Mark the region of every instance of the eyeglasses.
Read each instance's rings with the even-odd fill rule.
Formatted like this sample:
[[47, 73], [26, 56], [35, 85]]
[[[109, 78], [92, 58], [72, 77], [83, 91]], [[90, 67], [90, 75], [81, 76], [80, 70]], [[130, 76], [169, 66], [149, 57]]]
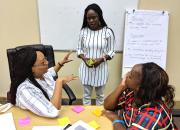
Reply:
[[40, 61], [40, 64], [34, 64], [33, 67], [35, 67], [44, 66], [48, 64], [48, 62], [47, 57], [44, 57], [44, 59]]

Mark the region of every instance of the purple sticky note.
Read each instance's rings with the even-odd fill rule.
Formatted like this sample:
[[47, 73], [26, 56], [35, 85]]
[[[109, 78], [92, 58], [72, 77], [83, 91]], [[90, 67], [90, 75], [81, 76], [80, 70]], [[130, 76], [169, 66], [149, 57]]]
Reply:
[[72, 108], [72, 112], [73, 111], [77, 113], [79, 113], [83, 111], [85, 109], [81, 106], [76, 106]]
[[24, 118], [19, 119], [19, 125], [24, 126], [30, 124], [30, 118], [28, 117]]

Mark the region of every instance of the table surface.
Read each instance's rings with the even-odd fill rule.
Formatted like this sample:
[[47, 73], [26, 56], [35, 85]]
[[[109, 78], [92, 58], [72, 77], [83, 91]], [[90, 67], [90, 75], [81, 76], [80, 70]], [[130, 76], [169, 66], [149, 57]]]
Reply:
[[[35, 126], [49, 126], [58, 125], [58, 121], [57, 120], [58, 118], [67, 117], [70, 119], [71, 123], [72, 124], [79, 120], [81, 120], [87, 123], [91, 122], [93, 120], [97, 122], [100, 126], [101, 127], [96, 130], [113, 130], [112, 122], [104, 116], [103, 115], [99, 117], [93, 114], [92, 111], [96, 109], [100, 109], [103, 110], [103, 106], [81, 106], [85, 108], [85, 110], [79, 113], [76, 113], [71, 110], [74, 106], [62, 106], [59, 117], [57, 118], [46, 118], [38, 116], [29, 111], [25, 110], [23, 110], [17, 107], [13, 107], [5, 113], [12, 112], [13, 116], [13, 117], [15, 124], [17, 130], [32, 130], [32, 127]], [[19, 122], [19, 119], [25, 118], [28, 117], [30, 118], [30, 124], [29, 124], [25, 126], [20, 126], [18, 120]]]

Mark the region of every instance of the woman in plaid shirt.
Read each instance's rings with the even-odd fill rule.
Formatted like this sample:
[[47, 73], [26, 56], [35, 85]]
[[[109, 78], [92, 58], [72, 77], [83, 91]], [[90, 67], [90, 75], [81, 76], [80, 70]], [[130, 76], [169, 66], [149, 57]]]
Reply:
[[174, 100], [173, 102], [174, 94], [174, 88], [170, 85], [168, 85], [169, 79], [167, 74], [161, 67], [154, 63], [145, 63], [143, 64], [138, 64], [133, 67], [131, 71], [127, 73], [126, 77], [125, 77], [117, 88], [105, 99], [104, 108], [107, 109], [103, 112], [109, 119], [113, 121], [114, 130], [123, 130], [127, 129], [132, 130], [142, 130], [155, 129], [172, 130], [177, 129], [174, 123], [173, 124], [172, 114], [170, 110], [174, 105]]

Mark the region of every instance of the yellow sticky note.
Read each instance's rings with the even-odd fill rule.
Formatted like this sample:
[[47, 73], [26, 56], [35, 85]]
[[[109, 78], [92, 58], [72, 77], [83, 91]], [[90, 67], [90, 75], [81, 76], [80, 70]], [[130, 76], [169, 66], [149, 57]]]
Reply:
[[92, 111], [92, 113], [99, 117], [100, 116], [102, 115], [102, 110], [100, 109], [96, 109]]
[[93, 66], [94, 62], [94, 60], [92, 59], [87, 60], [86, 62], [89, 66]]
[[71, 123], [68, 117], [62, 117], [64, 118], [60, 118], [59, 117], [58, 122], [60, 126], [64, 126]]
[[96, 128], [94, 129], [100, 128], [100, 126], [97, 122], [93, 120], [94, 121], [92, 121], [88, 123], [91, 127]]

